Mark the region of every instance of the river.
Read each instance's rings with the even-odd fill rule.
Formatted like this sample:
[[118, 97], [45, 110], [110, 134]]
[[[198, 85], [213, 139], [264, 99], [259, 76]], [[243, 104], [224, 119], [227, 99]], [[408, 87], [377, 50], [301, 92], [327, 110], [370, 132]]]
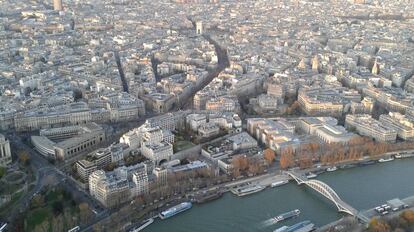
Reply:
[[[240, 198], [230, 193], [226, 193], [221, 199], [201, 205], [195, 205], [189, 210], [166, 220], [158, 220], [143, 231], [166, 232], [247, 232], [258, 231], [269, 232], [285, 224], [289, 225], [304, 220], [310, 220], [320, 226], [341, 218], [344, 214], [338, 213], [334, 205], [317, 193], [306, 186], [298, 186], [292, 180], [289, 184], [279, 187], [267, 189], [261, 192]], [[414, 195], [414, 185], [411, 180], [414, 175], [414, 158], [410, 158], [363, 167], [359, 167], [322, 174], [316, 178], [331, 186], [343, 200], [358, 210], [362, 210], [375, 207], [393, 198], [403, 198]], [[264, 223], [268, 218], [294, 209], [301, 209], [300, 217], [275, 225], [271, 225]]]

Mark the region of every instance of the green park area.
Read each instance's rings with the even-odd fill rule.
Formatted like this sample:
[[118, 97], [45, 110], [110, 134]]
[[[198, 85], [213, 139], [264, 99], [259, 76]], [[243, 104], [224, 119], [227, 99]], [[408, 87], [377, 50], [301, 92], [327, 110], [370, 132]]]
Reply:
[[187, 140], [186, 141], [182, 135], [175, 135], [175, 141], [173, 146], [174, 152], [177, 152], [188, 149], [196, 145]]
[[66, 231], [80, 224], [85, 223], [92, 218], [92, 213], [87, 203], [76, 204], [70, 193], [60, 188], [56, 188], [48, 191], [45, 193], [41, 193], [34, 195], [31, 201], [29, 210], [17, 221], [16, 228], [20, 231], [46, 231], [50, 232], [59, 231]]
[[1, 172], [2, 176], [0, 179], [0, 197], [1, 195], [0, 204], [0, 217], [4, 217], [8, 215], [9, 212], [24, 194], [30, 186], [26, 184], [27, 176], [26, 172], [13, 170], [7, 172], [5, 169]]

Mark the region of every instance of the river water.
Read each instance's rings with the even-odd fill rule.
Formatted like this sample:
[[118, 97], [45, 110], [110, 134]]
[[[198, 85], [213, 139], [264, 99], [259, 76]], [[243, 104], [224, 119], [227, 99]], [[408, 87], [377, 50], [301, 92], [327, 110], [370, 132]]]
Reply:
[[[303, 220], [312, 220], [318, 227], [343, 217], [343, 213], [338, 213], [334, 205], [316, 192], [305, 186], [299, 186], [292, 182], [280, 187], [270, 188], [258, 193], [243, 197], [237, 197], [230, 193], [226, 193], [222, 198], [202, 205], [193, 205], [192, 209], [165, 220], [158, 220], [144, 230], [154, 232], [250, 232], [254, 231], [263, 232], [271, 231], [284, 225], [290, 225]], [[363, 167], [359, 167], [322, 174], [316, 178], [331, 186], [343, 200], [358, 210], [362, 210], [375, 207], [393, 198], [403, 198], [414, 195], [414, 158], [410, 158]], [[300, 209], [302, 214], [297, 218], [273, 225], [265, 221], [270, 218], [294, 209]]]

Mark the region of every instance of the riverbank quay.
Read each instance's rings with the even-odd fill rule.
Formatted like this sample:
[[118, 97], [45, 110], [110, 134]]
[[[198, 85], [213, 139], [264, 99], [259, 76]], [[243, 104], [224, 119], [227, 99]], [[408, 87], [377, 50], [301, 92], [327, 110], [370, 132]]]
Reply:
[[[359, 221], [354, 217], [350, 216], [346, 216], [338, 220], [325, 225], [318, 228], [315, 232], [364, 232], [368, 225]], [[386, 202], [378, 202], [378, 207], [385, 205], [392, 207], [392, 205], [388, 202], [397, 201], [401, 201], [402, 204], [404, 204], [401, 208], [395, 209], [390, 209], [390, 211], [384, 215], [378, 212], [377, 207], [361, 211], [361, 214], [368, 218], [383, 218], [388, 219], [395, 218], [405, 210], [414, 210], [414, 195], [412, 196], [401, 199], [391, 199]]]
[[365, 225], [360, 224], [358, 220], [355, 218], [350, 216], [346, 216], [338, 220], [325, 225], [320, 227], [315, 230], [315, 232], [363, 232], [366, 227]]
[[[260, 175], [249, 177], [245, 177], [241, 179], [234, 179], [230, 182], [226, 182], [203, 189], [192, 191], [193, 193], [202, 192], [212, 188], [220, 188], [222, 192], [226, 192], [233, 188], [243, 185], [249, 185], [247, 184], [257, 185], [270, 186], [272, 183], [292, 179], [282, 171], [273, 167], [269, 167], [266, 173]], [[381, 166], [391, 164], [395, 162], [401, 162], [404, 158], [399, 159], [397, 158], [393, 161], [384, 163], [380, 163], [378, 160], [383, 157], [388, 157], [389, 154], [386, 155], [376, 156], [375, 159], [363, 159], [351, 162], [337, 164], [338, 171], [332, 172], [326, 172], [326, 169], [330, 166], [324, 166], [316, 163], [311, 169], [302, 169], [294, 168], [295, 171], [305, 174], [311, 172], [317, 173], [321, 177], [322, 181], [327, 176], [331, 176], [331, 173], [342, 172], [339, 170], [349, 170], [349, 172], [360, 172], [357, 170], [372, 169], [377, 169], [376, 165]], [[256, 198], [255, 195], [267, 195], [265, 192], [279, 191], [284, 192], [286, 188], [290, 188], [297, 183], [291, 182], [294, 185], [289, 185], [284, 187], [268, 188], [260, 193], [255, 193], [245, 199], [240, 199], [240, 201], [249, 202], [249, 199]], [[332, 223], [326, 220], [322, 220], [325, 222], [319, 224], [319, 226], [329, 223], [328, 225], [320, 228], [333, 228], [336, 224], [337, 219], [346, 216], [339, 213], [337, 218], [332, 218]], [[170, 198], [169, 200], [163, 202], [165, 207], [177, 204], [182, 201], [186, 201], [191, 200], [182, 195], [182, 198], [176, 199], [172, 203]], [[218, 199], [210, 202], [203, 203], [201, 207], [205, 207], [210, 208], [210, 205], [214, 205], [218, 204], [216, 201], [222, 202], [222, 199]], [[378, 201], [365, 206], [359, 209], [364, 209], [369, 208], [381, 203], [382, 202]], [[160, 207], [152, 213], [152, 216], [164, 208]], [[393, 195], [382, 199], [381, 201], [392, 199]], [[230, 199], [228, 194], [223, 195], [226, 200]], [[307, 192], [309, 188], [303, 187], [303, 189]], [[360, 224], [361, 228], [365, 228], [363, 224]], [[324, 207], [331, 208], [323, 203]], [[365, 163], [370, 161], [374, 161], [369, 164]], [[276, 212], [274, 213], [269, 213], [270, 215], [277, 214]], [[291, 210], [287, 208], [283, 210]], [[144, 219], [148, 217], [140, 217]], [[338, 225], [345, 225], [343, 223]], [[322, 199], [318, 199], [319, 202]], [[279, 208], [275, 208], [276, 211]], [[191, 210], [189, 214], [192, 214]], [[136, 220], [140, 220], [137, 217]], [[342, 228], [341, 226], [336, 228]], [[336, 189], [333, 185], [334, 189]]]
[[[379, 213], [376, 207], [360, 212], [365, 216], [369, 218], [380, 217], [382, 216], [387, 217], [393, 217], [399, 214], [405, 210], [405, 209], [409, 209], [413, 210], [414, 208], [414, 195], [403, 199], [391, 199], [386, 202], [379, 202], [377, 207], [380, 207], [386, 205], [390, 208], [387, 212], [388, 213]], [[397, 207], [399, 206], [392, 205], [392, 201], [394, 201], [401, 202], [401, 206]]]

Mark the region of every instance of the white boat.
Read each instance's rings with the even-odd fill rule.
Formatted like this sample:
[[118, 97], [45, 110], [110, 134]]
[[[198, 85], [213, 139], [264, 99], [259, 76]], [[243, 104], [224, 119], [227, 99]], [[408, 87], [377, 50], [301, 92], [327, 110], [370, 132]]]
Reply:
[[317, 176], [317, 174], [310, 172], [305, 176], [309, 179], [316, 178]]
[[231, 192], [240, 197], [243, 196], [249, 195], [263, 190], [267, 187], [265, 186], [258, 185], [255, 185], [251, 186], [246, 186], [238, 188], [232, 189]]
[[184, 202], [177, 205], [166, 210], [161, 212], [159, 215], [160, 218], [164, 220], [165, 219], [169, 218], [175, 215], [190, 209], [192, 207], [192, 203], [190, 202]]
[[300, 212], [299, 208], [294, 210], [286, 213], [284, 213], [273, 218], [273, 219], [276, 223], [281, 221], [289, 219], [295, 217], [299, 216]]
[[405, 153], [400, 153], [401, 158], [410, 158], [414, 156], [414, 153], [409, 153], [403, 152]]
[[287, 226], [283, 226], [275, 230], [273, 231], [275, 232], [282, 232], [286, 231], [289, 227]]
[[271, 188], [276, 187], [289, 183], [289, 181], [287, 180], [283, 180], [285, 181], [279, 181], [271, 183], [271, 185], [269, 186], [273, 187]]
[[315, 229], [315, 225], [309, 221], [302, 221], [304, 222], [300, 222], [291, 226], [284, 226], [273, 231], [276, 232], [309, 232]]
[[337, 170], [337, 167], [335, 166], [331, 166], [333, 167], [329, 167], [325, 170], [328, 172], [333, 172]]
[[383, 158], [382, 158], [377, 161], [381, 163], [385, 162], [389, 162], [394, 160], [394, 158], [390, 157], [385, 159]]
[[397, 153], [394, 157], [397, 159], [401, 159], [402, 157], [402, 155], [398, 154]]

